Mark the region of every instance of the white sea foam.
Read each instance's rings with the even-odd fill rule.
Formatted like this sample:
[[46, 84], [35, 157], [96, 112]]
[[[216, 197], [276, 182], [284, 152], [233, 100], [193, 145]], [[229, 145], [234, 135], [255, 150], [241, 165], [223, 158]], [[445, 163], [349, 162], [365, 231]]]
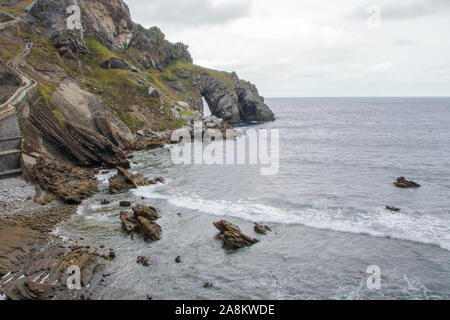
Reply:
[[394, 213], [379, 207], [368, 213], [360, 213], [348, 210], [336, 208], [328, 208], [322, 205], [318, 208], [306, 208], [295, 210], [285, 210], [275, 207], [246, 200], [233, 201], [221, 200], [207, 200], [189, 193], [173, 196], [168, 196], [160, 192], [158, 186], [146, 186], [133, 191], [134, 195], [151, 199], [162, 199], [167, 200], [169, 204], [177, 207], [190, 209], [218, 216], [229, 216], [262, 223], [293, 224], [298, 224], [319, 229], [324, 229], [359, 234], [366, 234], [378, 237], [388, 237], [428, 244], [433, 244], [450, 251], [450, 229], [447, 222], [450, 218], [450, 215], [439, 217], [427, 215], [419, 215], [412, 212]]

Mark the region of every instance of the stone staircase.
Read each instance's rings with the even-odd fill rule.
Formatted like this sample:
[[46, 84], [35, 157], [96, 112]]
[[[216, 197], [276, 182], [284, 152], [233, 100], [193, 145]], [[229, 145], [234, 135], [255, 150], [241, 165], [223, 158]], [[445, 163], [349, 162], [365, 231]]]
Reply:
[[22, 138], [18, 122], [17, 113], [15, 111], [0, 113], [0, 179], [10, 178], [21, 174], [21, 166], [20, 162], [22, 151], [21, 152]]
[[26, 58], [29, 54], [32, 47], [28, 47], [16, 58], [11, 61], [8, 65], [13, 71], [21, 77], [23, 84], [8, 100], [0, 106], [0, 179], [4, 179], [16, 176], [21, 175], [22, 138], [17, 111], [16, 107], [20, 106], [27, 96], [29, 92], [37, 86], [36, 82], [21, 71], [15, 66], [20, 60]]

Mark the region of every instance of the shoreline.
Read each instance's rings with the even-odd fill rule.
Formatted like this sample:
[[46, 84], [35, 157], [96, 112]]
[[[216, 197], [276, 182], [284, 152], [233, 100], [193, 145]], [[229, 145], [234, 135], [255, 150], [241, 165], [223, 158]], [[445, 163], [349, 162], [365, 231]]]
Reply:
[[[91, 246], [80, 246], [77, 240], [71, 239], [65, 240], [60, 236], [54, 233], [57, 227], [67, 221], [77, 213], [78, 205], [65, 204], [59, 200], [55, 200], [48, 204], [42, 205], [34, 202], [34, 187], [27, 184], [23, 177], [0, 180], [0, 205], [2, 209], [0, 216], [0, 277], [0, 289], [5, 291], [9, 299], [14, 300], [30, 299], [47, 300], [91, 299], [95, 292], [101, 288], [106, 282], [108, 274], [109, 262], [116, 254], [106, 248], [95, 248]], [[83, 288], [79, 290], [69, 290], [66, 286], [68, 276], [66, 272], [69, 264], [80, 265]]]

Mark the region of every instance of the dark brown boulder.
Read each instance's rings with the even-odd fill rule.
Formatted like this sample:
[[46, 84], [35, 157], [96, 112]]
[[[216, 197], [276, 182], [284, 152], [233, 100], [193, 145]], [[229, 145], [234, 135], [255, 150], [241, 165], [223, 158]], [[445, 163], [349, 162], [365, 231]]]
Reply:
[[221, 220], [221, 221], [213, 223], [216, 228], [222, 233], [229, 231], [234, 232], [240, 232], [240, 228], [237, 226], [224, 220]]
[[387, 206], [386, 209], [393, 212], [400, 212], [401, 210], [402, 209], [390, 206]]
[[224, 220], [214, 223], [214, 225], [221, 233], [219, 237], [223, 240], [223, 247], [229, 249], [238, 249], [253, 245], [259, 241], [259, 240], [249, 237], [243, 234], [237, 226], [230, 223]]
[[258, 242], [259, 242], [259, 240], [252, 238], [249, 237], [241, 233], [227, 231], [219, 236], [222, 239], [224, 248], [233, 249], [238, 249], [253, 245], [254, 244]]
[[400, 177], [396, 179], [398, 180], [394, 182], [394, 185], [399, 188], [417, 188], [421, 187], [421, 185], [413, 181], [409, 181], [404, 178], [404, 177]]
[[138, 231], [138, 226], [137, 222], [132, 213], [126, 211], [122, 211], [120, 214], [120, 219], [121, 219], [124, 230], [125, 230], [130, 233], [133, 232]]
[[117, 167], [118, 173], [113, 177], [109, 179], [109, 189], [112, 194], [118, 194], [130, 189], [134, 189], [140, 187], [138, 186], [142, 186], [159, 183], [157, 182], [163, 183], [165, 179], [159, 178], [152, 179], [146, 178], [141, 174], [134, 175], [129, 172], [121, 167]]
[[129, 201], [122, 201], [119, 203], [120, 207], [129, 207], [131, 206], [131, 202]]
[[156, 209], [153, 207], [143, 205], [139, 205], [133, 208], [134, 217], [136, 218], [140, 216], [145, 218], [150, 221], [155, 221], [160, 218], [160, 217]]
[[161, 239], [162, 230], [160, 226], [156, 223], [148, 220], [146, 218], [139, 216], [141, 217], [137, 217], [137, 219], [139, 226], [141, 232], [146, 242], [147, 241], [156, 241]]
[[266, 232], [270, 232], [272, 231], [271, 228], [265, 225], [261, 225], [257, 223], [254, 223], [254, 231], [259, 234], [263, 234], [264, 235], [268, 233]]

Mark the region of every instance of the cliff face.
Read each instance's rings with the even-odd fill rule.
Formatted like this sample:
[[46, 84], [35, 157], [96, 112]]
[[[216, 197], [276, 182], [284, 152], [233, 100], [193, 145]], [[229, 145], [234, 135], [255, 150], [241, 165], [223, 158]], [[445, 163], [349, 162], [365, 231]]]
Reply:
[[[27, 58], [20, 62], [19, 68], [38, 83], [36, 94], [18, 107], [25, 151], [35, 152], [80, 165], [87, 166], [127, 164], [123, 151], [137, 149], [134, 133], [144, 128], [156, 131], [171, 130], [181, 127], [188, 121], [201, 117], [203, 113], [203, 98], [207, 101], [212, 113], [230, 123], [237, 123], [241, 121], [274, 121], [274, 115], [264, 103], [255, 86], [238, 78], [236, 74], [207, 69], [195, 65], [186, 45], [179, 43], [173, 44], [166, 40], [161, 30], [156, 27], [146, 29], [132, 21], [128, 7], [122, 0], [78, 0], [81, 16], [82, 30], [68, 30], [66, 23], [71, 13], [67, 13], [67, 8], [76, 2], [72, 0], [10, 0], [7, 5], [1, 4], [0, 11], [21, 17], [21, 21], [0, 28], [0, 57], [4, 62], [12, 60], [31, 41], [34, 45]], [[0, 64], [0, 86], [11, 88], [15, 85], [14, 74], [10, 75], [4, 65]], [[2, 89], [5, 97], [10, 93]]]

